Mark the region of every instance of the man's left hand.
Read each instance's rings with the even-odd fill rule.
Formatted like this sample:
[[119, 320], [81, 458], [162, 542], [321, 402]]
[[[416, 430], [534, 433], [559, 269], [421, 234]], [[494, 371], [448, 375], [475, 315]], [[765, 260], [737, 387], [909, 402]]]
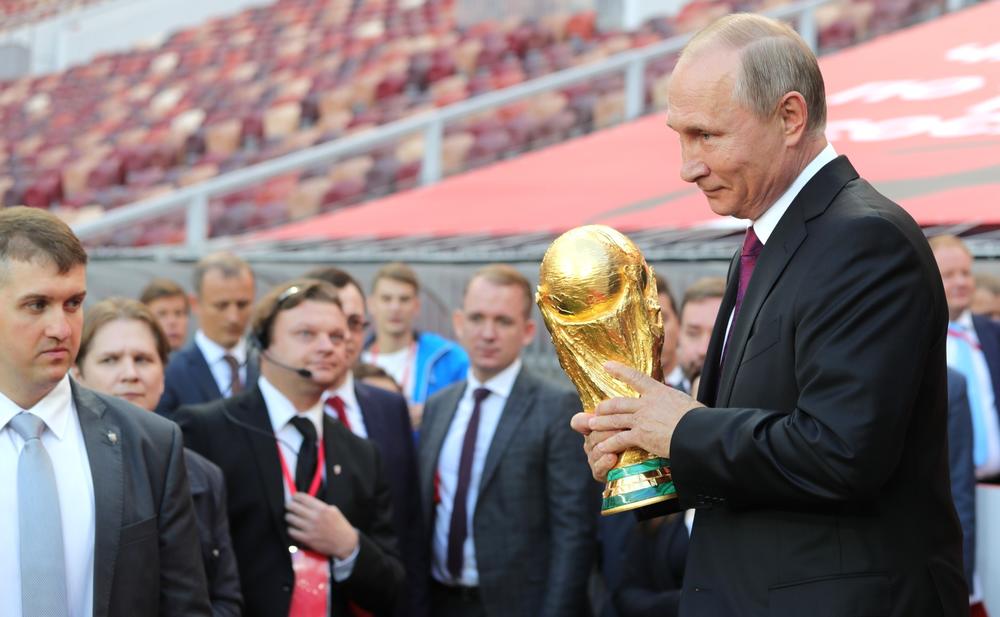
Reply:
[[292, 496], [292, 501], [287, 504], [286, 521], [289, 525], [289, 534], [291, 538], [317, 552], [343, 560], [350, 556], [359, 543], [358, 532], [337, 508], [305, 493], [299, 492]]
[[681, 418], [689, 411], [704, 405], [686, 394], [662, 383], [632, 368], [618, 362], [608, 362], [604, 366], [611, 375], [632, 387], [640, 396], [636, 398], [617, 397], [603, 401], [596, 406], [594, 416], [589, 419], [589, 429], [596, 432], [613, 432], [613, 434], [594, 446], [597, 451], [609, 454], [618, 454], [630, 447], [637, 446], [650, 453], [662, 457], [669, 458], [672, 435]]

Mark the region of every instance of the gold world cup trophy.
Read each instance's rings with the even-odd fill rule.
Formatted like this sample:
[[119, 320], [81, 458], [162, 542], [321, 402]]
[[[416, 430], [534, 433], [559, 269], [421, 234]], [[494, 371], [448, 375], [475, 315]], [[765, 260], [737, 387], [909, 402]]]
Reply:
[[[536, 300], [556, 350], [561, 366], [576, 387], [586, 412], [592, 413], [600, 401], [614, 397], [635, 397], [639, 394], [625, 383], [612, 377], [603, 367], [604, 362], [614, 360], [630, 366], [658, 380], [663, 379], [659, 358], [663, 340], [663, 324], [653, 272], [640, 251], [624, 234], [604, 225], [588, 225], [571, 230], [558, 237], [547, 250], [542, 262]], [[609, 472], [603, 496], [602, 514], [607, 515], [675, 499], [677, 495], [670, 474], [669, 461], [633, 446], [622, 453], [616, 466]]]

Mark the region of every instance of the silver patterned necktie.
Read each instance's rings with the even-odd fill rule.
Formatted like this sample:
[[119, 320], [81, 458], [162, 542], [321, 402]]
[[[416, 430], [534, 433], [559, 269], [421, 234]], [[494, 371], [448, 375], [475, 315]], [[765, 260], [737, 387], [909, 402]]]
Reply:
[[19, 523], [22, 617], [69, 617], [65, 561], [58, 491], [52, 462], [41, 440], [45, 426], [41, 417], [23, 411], [10, 420], [11, 427], [25, 440], [18, 462], [17, 486]]

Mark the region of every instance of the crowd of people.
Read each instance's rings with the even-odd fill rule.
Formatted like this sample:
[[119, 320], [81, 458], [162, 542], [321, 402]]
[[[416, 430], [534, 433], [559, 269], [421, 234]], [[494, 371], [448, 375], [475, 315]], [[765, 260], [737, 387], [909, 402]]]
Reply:
[[[732, 16], [695, 37], [676, 66], [669, 125], [681, 135], [685, 179], [700, 185], [714, 211], [753, 221], [727, 278], [698, 279], [675, 301], [665, 277], [656, 277], [664, 329], [661, 383], [613, 362], [605, 368], [642, 395], [583, 410], [576, 391], [533, 372], [521, 355], [536, 335], [533, 282], [509, 264], [488, 264], [471, 275], [453, 315], [454, 339], [413, 328], [420, 309], [421, 283], [410, 265], [385, 264], [366, 287], [346, 271], [329, 265], [260, 291], [251, 264], [231, 253], [207, 254], [194, 267], [190, 294], [176, 281], [155, 279], [135, 295], [85, 301], [87, 254], [69, 227], [45, 211], [19, 207], [0, 210], [0, 503], [0, 547], [0, 583], [1, 616], [487, 616], [802, 615], [826, 606], [826, 614], [949, 615], [982, 608], [974, 551], [976, 482], [1000, 481], [1000, 328], [996, 279], [972, 276], [972, 254], [957, 236], [923, 237], [911, 218], [865, 183], [822, 137], [822, 84], [813, 55], [788, 27], [760, 17]], [[671, 460], [681, 510], [666, 517], [600, 516], [602, 483], [624, 449], [634, 445]], [[776, 62], [793, 71], [793, 85], [778, 87], [777, 111], [757, 114], [752, 106], [767, 97], [732, 76]], [[745, 158], [749, 142], [774, 156]]]

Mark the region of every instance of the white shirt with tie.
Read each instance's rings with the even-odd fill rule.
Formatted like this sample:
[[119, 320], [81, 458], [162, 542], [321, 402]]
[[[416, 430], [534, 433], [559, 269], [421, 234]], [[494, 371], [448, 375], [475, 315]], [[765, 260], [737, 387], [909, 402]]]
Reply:
[[[93, 607], [95, 526], [95, 497], [88, 455], [72, 395], [69, 377], [65, 376], [40, 402], [27, 411], [43, 419], [45, 426], [41, 440], [51, 460], [56, 480], [65, 555], [69, 617], [92, 617]], [[19, 541], [17, 472], [19, 458], [24, 442], [9, 424], [11, 419], [23, 410], [0, 392], [0, 616], [14, 616], [22, 614]]]
[[[363, 438], [368, 438], [368, 435], [361, 409], [355, 393], [353, 374], [349, 370], [343, 383], [338, 389], [327, 392], [327, 401], [334, 396], [339, 396], [344, 403], [346, 416], [350, 426], [350, 430], [356, 435]], [[325, 405], [324, 408], [327, 414], [336, 421], [340, 420], [335, 410], [329, 405]]]
[[[293, 404], [272, 384], [263, 376], [259, 376], [258, 385], [265, 402], [272, 427], [282, 455], [290, 473], [294, 476], [297, 463], [297, 457], [304, 438], [291, 421], [296, 416], [306, 417], [316, 428], [317, 439], [321, 441], [323, 437], [323, 399], [307, 410], [298, 412]], [[334, 580], [341, 583], [350, 577], [360, 549], [360, 543], [351, 555], [343, 560], [332, 557], [332, 571]], [[294, 487], [284, 486], [284, 493], [286, 502], [290, 501]], [[325, 468], [321, 472], [325, 478]]]
[[232, 396], [232, 375], [231, 366], [224, 358], [227, 354], [233, 356], [238, 363], [241, 383], [245, 385], [247, 377], [247, 366], [248, 352], [246, 342], [242, 337], [233, 348], [227, 350], [216, 342], [207, 337], [202, 330], [198, 329], [195, 334], [194, 341], [209, 366], [214, 380], [224, 399]]
[[[436, 506], [432, 545], [433, 554], [432, 567], [432, 576], [442, 583], [473, 587], [478, 586], [479, 580], [475, 551], [473, 520], [482, 476], [488, 451], [515, 381], [522, 367], [522, 361], [518, 359], [508, 367], [484, 383], [479, 382], [469, 370], [467, 384], [443, 443], [438, 459], [438, 490], [439, 500]], [[466, 505], [467, 521], [467, 534], [463, 547], [463, 566], [460, 580], [453, 580], [447, 565], [448, 546], [451, 516], [457, 487], [460, 461], [465, 435], [474, 407], [473, 392], [481, 386], [490, 390], [490, 395], [482, 401]]]

